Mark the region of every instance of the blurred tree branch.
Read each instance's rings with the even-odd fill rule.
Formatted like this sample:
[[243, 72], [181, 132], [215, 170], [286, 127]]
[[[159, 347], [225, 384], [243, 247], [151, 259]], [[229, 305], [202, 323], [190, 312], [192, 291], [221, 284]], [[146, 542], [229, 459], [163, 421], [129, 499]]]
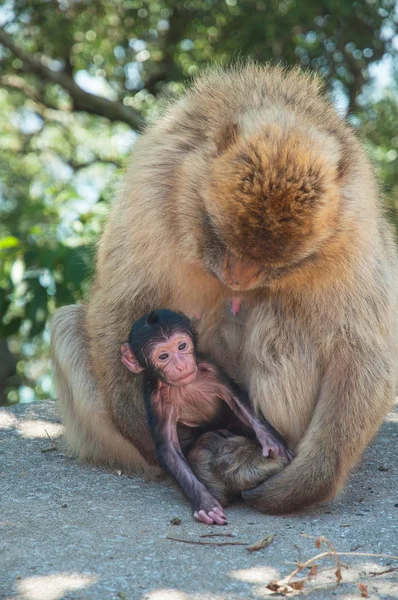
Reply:
[[27, 82], [24, 78], [17, 75], [5, 75], [0, 78], [0, 87], [7, 88], [13, 90], [19, 91], [21, 92], [35, 103], [42, 105], [43, 109], [47, 108], [53, 110], [58, 110], [58, 107], [46, 100], [44, 96], [38, 88], [31, 85]]
[[111, 121], [120, 121], [124, 122], [135, 130], [142, 130], [145, 125], [145, 120], [141, 117], [137, 111], [118, 102], [87, 92], [81, 88], [67, 71], [56, 71], [47, 66], [14, 43], [13, 38], [0, 27], [0, 43], [7, 48], [16, 56], [21, 60], [26, 71], [41, 77], [45, 82], [58, 84], [68, 93], [72, 100], [74, 110], [79, 111], [83, 111], [108, 118]]

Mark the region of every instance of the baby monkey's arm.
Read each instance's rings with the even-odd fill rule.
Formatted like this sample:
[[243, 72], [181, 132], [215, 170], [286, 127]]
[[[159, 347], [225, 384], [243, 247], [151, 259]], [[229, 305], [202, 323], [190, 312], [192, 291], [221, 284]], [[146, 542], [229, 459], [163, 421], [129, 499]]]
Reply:
[[156, 394], [152, 395], [151, 402], [152, 408], [149, 420], [149, 424], [153, 437], [159, 462], [174, 478], [179, 484], [193, 506], [193, 515], [196, 520], [208, 524], [215, 524], [222, 525], [226, 523], [226, 518], [221, 505], [211, 494], [203, 484], [197, 479], [188, 462], [182, 454], [177, 434], [177, 421], [176, 412], [171, 410], [167, 413], [163, 412], [163, 416], [156, 411]]
[[202, 363], [205, 367], [217, 372], [221, 383], [219, 394], [240, 421], [253, 430], [257, 438], [263, 449], [263, 457], [280, 457], [285, 459], [289, 462], [293, 459], [294, 455], [289, 449], [285, 441], [269, 422], [264, 419], [260, 419], [254, 412], [247, 393], [241, 388], [230, 378], [211, 363], [206, 364]]

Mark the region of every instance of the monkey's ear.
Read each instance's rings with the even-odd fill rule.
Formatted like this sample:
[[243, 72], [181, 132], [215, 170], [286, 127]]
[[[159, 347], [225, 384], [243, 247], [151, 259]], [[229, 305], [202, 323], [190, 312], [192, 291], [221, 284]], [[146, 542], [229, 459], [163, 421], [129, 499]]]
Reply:
[[238, 136], [238, 125], [235, 123], [229, 123], [223, 126], [216, 141], [218, 154], [225, 152], [228, 148], [234, 144]]
[[129, 343], [124, 343], [121, 347], [121, 354], [122, 354], [121, 358], [122, 362], [129, 370], [135, 374], [141, 373], [144, 369], [139, 363], [135, 357], [132, 351], [131, 347]]

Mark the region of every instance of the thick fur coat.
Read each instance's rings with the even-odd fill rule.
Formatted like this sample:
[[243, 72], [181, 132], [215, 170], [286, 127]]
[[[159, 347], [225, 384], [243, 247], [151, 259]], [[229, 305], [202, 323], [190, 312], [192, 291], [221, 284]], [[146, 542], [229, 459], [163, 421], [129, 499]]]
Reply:
[[[291, 464], [253, 490], [243, 492], [248, 502], [267, 512], [286, 512], [330, 498], [338, 491], [356, 460], [376, 433], [393, 400], [397, 381], [397, 256], [390, 228], [386, 221], [371, 165], [351, 128], [334, 111], [317, 79], [295, 70], [249, 65], [228, 70], [216, 69], [205, 74], [138, 140], [119, 197], [112, 207], [99, 247], [95, 279], [86, 305], [61, 308], [52, 323], [53, 358], [70, 449], [81, 458], [137, 470], [156, 471], [153, 444], [146, 425], [144, 405], [133, 377], [121, 363], [119, 352], [133, 321], [154, 308], [165, 307], [199, 318], [199, 346], [248, 389], [253, 404], [286, 439], [297, 455]], [[229, 257], [260, 270], [247, 285], [236, 285], [224, 274]], [[234, 318], [228, 304], [237, 294], [242, 302], [240, 311]]]

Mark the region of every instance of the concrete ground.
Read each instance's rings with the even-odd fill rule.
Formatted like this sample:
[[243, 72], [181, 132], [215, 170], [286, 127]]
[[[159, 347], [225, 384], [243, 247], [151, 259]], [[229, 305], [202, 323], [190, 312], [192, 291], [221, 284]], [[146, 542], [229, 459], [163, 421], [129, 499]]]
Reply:
[[[78, 464], [63, 453], [58, 438], [62, 431], [53, 402], [0, 409], [0, 598], [10, 600], [57, 600], [61, 599], [100, 600], [211, 600], [259, 599], [275, 595], [267, 586], [272, 580], [280, 580], [293, 570], [298, 559], [303, 562], [323, 551], [324, 546], [317, 550], [314, 539], [304, 536], [325, 536], [339, 552], [384, 554], [398, 556], [398, 471], [397, 467], [398, 413], [389, 415], [378, 437], [352, 476], [343, 494], [335, 501], [299, 516], [271, 517], [257, 513], [242, 504], [226, 509], [230, 525], [223, 527], [209, 527], [193, 522], [187, 502], [173, 485], [163, 482], [146, 482], [139, 478]], [[336, 588], [336, 562], [328, 558], [318, 561], [318, 572], [304, 585], [304, 590], [312, 590], [312, 597], [320, 600], [332, 598], [398, 598], [398, 560], [393, 558], [357, 555], [339, 557], [349, 568], [341, 567], [343, 582]], [[272, 533], [275, 537], [269, 546], [251, 554], [245, 547]], [[203, 545], [204, 542], [240, 542], [244, 545]], [[174, 541], [170, 537], [197, 542], [193, 544]], [[221, 532], [226, 537], [200, 537]], [[175, 518], [182, 520], [178, 526], [170, 522]], [[54, 449], [47, 433], [57, 445]], [[284, 588], [288, 598], [292, 589]]]

